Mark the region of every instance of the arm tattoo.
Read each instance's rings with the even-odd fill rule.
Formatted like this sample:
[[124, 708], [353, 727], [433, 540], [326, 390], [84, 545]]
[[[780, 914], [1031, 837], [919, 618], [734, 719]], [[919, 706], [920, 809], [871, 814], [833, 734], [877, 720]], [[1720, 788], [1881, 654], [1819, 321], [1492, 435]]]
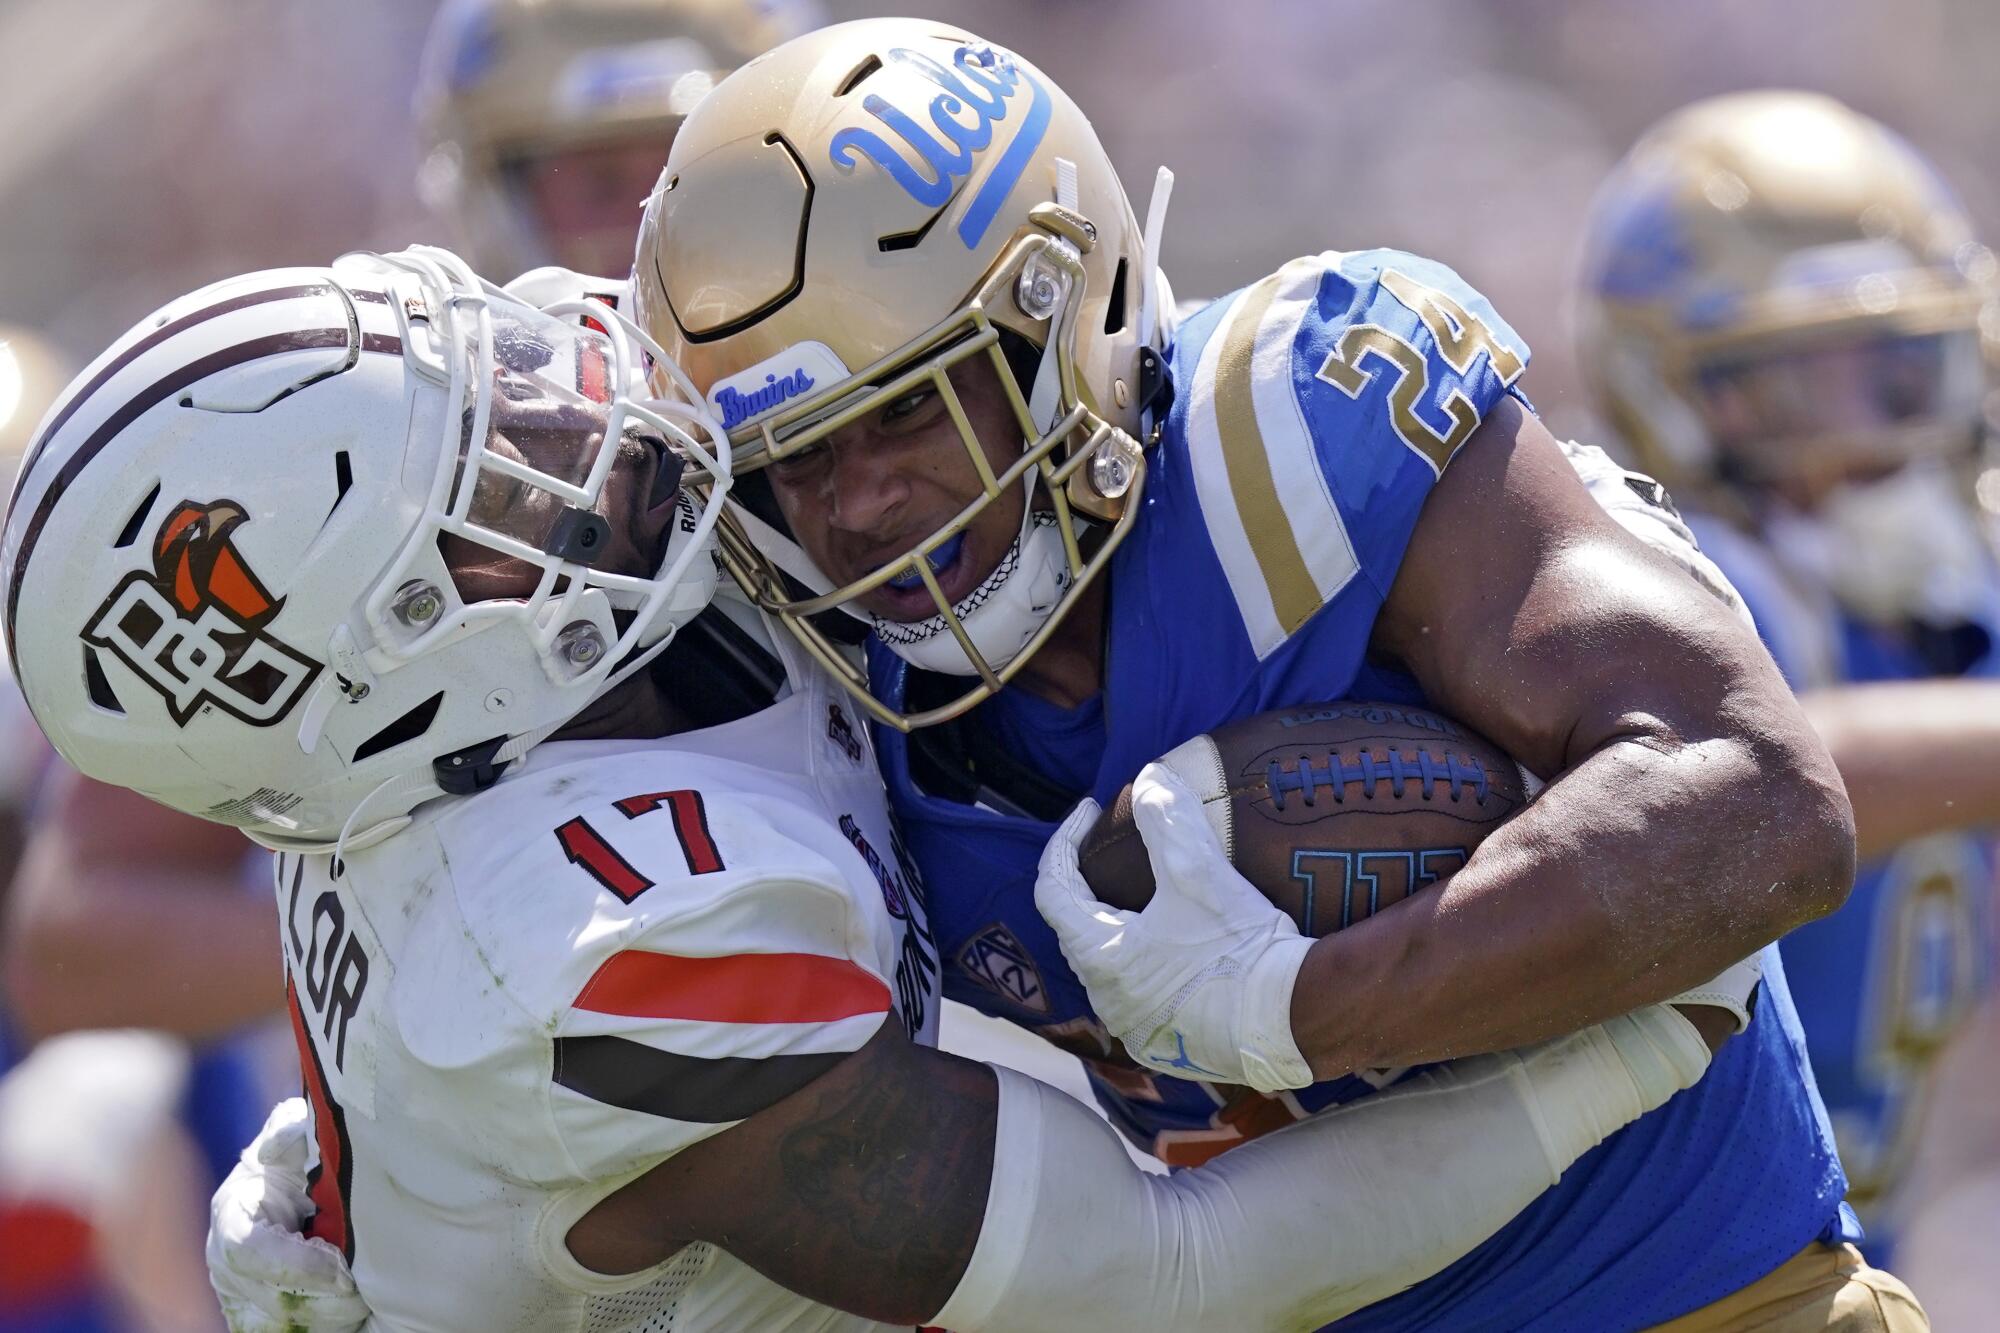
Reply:
[[837, 1249], [853, 1258], [871, 1258], [875, 1280], [895, 1287], [936, 1289], [942, 1305], [969, 1260], [983, 1216], [993, 1146], [993, 1098], [954, 1095], [969, 1073], [982, 1079], [991, 1077], [975, 1066], [937, 1068], [945, 1063], [927, 1051], [929, 1069], [906, 1071], [933, 1076], [853, 1080], [819, 1117], [787, 1132], [778, 1143], [778, 1166], [787, 1202], [819, 1224], [809, 1229], [836, 1242]]
[[887, 1324], [922, 1324], [946, 1304], [970, 1261], [985, 1217], [997, 1114], [997, 1086], [986, 1066], [911, 1044], [896, 1023], [886, 1023], [876, 1037], [833, 1069], [770, 1108], [676, 1155], [599, 1204], [568, 1233], [571, 1254], [601, 1272], [631, 1272], [662, 1260], [693, 1240], [711, 1241], [772, 1280], [811, 1299]]

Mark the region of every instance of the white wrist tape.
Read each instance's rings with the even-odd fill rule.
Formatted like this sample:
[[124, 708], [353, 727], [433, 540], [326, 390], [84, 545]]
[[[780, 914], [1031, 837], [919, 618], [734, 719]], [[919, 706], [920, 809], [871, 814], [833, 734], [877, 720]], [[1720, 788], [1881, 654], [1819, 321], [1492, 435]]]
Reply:
[[1275, 940], [1253, 963], [1242, 984], [1237, 1035], [1245, 1084], [1265, 1094], [1308, 1087], [1315, 1081], [1310, 1067], [1295, 1041], [1291, 1017], [1292, 997], [1299, 972], [1314, 940], [1304, 937], [1291, 937]]
[[1334, 1109], [1233, 1150], [1200, 1168], [1162, 1177], [1139, 1172], [1104, 1121], [1065, 1095], [997, 1066], [1000, 1096], [991, 1184], [982, 1233], [960, 1284], [931, 1323], [962, 1333], [1053, 1333], [1144, 1326], [1155, 1333], [1222, 1328], [1316, 1327], [1379, 1300], [1445, 1268], [1495, 1232], [1546, 1188], [1582, 1153], [1699, 1077], [1709, 1053], [1691, 1024], [1661, 1006], [1524, 1051], [1456, 1061], [1349, 1106]]
[[1666, 1003], [1680, 1005], [1693, 1005], [1720, 1008], [1730, 1013], [1735, 1021], [1735, 1032], [1740, 1033], [1747, 1029], [1751, 1020], [1750, 1006], [1761, 977], [1761, 951], [1729, 967], [1711, 981], [1671, 997]]

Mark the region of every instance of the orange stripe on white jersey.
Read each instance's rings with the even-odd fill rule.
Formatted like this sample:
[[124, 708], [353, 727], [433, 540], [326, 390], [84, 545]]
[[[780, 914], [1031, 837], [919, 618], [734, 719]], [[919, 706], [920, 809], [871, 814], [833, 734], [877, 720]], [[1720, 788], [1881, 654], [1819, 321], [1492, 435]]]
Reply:
[[746, 1024], [823, 1023], [865, 1014], [886, 1013], [891, 996], [883, 981], [847, 959], [803, 953], [746, 954], [716, 957], [695, 957], [628, 949], [605, 959], [576, 998], [575, 1009], [629, 1017]]

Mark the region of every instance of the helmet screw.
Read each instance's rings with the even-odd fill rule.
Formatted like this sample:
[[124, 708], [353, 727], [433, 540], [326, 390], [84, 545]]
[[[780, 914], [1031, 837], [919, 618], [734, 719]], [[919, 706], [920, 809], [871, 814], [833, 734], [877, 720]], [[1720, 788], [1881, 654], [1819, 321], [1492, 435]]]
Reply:
[[1060, 285], [1055, 274], [1044, 264], [1031, 260], [1023, 269], [1017, 281], [1015, 296], [1016, 303], [1023, 312], [1033, 319], [1046, 319], [1054, 313], [1060, 294]]
[[578, 621], [565, 626], [556, 638], [556, 648], [565, 662], [580, 672], [590, 669], [605, 653], [605, 644], [601, 633], [592, 622]]
[[436, 620], [443, 610], [444, 602], [442, 591], [434, 584], [419, 580], [413, 580], [402, 585], [391, 605], [391, 611], [402, 624], [414, 627], [426, 625]]
[[1090, 480], [1093, 487], [1099, 494], [1109, 499], [1117, 499], [1128, 493], [1134, 478], [1134, 470], [1129, 454], [1129, 448], [1120, 441], [1112, 440], [1101, 446], [1092, 458], [1089, 467]]

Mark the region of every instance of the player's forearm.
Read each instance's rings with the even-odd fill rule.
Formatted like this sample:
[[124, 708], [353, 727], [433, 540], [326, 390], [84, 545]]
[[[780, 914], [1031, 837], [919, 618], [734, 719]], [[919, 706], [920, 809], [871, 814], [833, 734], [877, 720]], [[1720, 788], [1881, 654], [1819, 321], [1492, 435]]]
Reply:
[[58, 888], [68, 901], [42, 901], [13, 916], [0, 965], [12, 1016], [32, 1038], [81, 1029], [139, 1026], [197, 1038], [218, 1035], [277, 1011], [283, 999], [274, 904], [266, 895], [233, 892], [206, 876], [164, 870], [140, 886], [98, 879], [87, 871]]
[[1107, 1126], [1073, 1101], [1018, 1074], [1003, 1071], [991, 1191], [979, 1244], [952, 1299], [929, 1322], [970, 1333], [1144, 1327], [1165, 1332], [1219, 1328], [1313, 1328], [1378, 1301], [1444, 1268], [1493, 1234], [1603, 1137], [1691, 1083], [1707, 1064], [1707, 1049], [1671, 1011], [1655, 1009], [1529, 1052], [1484, 1056], [1427, 1073], [1388, 1093], [1318, 1116], [1224, 1155], [1200, 1169], [1159, 1177], [1136, 1173]]
[[1671, 1011], [1652, 1010], [1530, 1052], [1482, 1057], [1241, 1148], [1200, 1169], [1160, 1178], [1140, 1171], [1100, 1116], [1026, 1076], [911, 1045], [892, 1024], [828, 1073], [769, 1109], [678, 1155], [605, 1200], [567, 1234], [571, 1255], [596, 1272], [639, 1272], [696, 1239], [709, 1240], [778, 1283], [811, 1299], [890, 1324], [936, 1324], [963, 1332], [1145, 1326], [1162, 1330], [1289, 1326], [1309, 1310], [1312, 1328], [1441, 1269], [1492, 1233], [1605, 1136], [1693, 1082], [1707, 1066], [1707, 1048]]
[[1564, 774], [1518, 817], [1494, 833], [1447, 884], [1313, 944], [1291, 997], [1294, 1038], [1317, 1076], [1426, 1062], [1532, 1043], [1676, 995], [1842, 900], [1851, 877], [1851, 835], [1841, 794], [1801, 773], [1785, 745], [1740, 736], [1685, 745], [1658, 737], [1610, 742]]
[[1799, 700], [1838, 765], [1853, 805], [1858, 853], [1863, 860], [1884, 854], [1906, 840], [1934, 832], [2000, 826], [2000, 692], [2000, 680], [1939, 680], [1834, 687], [1803, 692]]

